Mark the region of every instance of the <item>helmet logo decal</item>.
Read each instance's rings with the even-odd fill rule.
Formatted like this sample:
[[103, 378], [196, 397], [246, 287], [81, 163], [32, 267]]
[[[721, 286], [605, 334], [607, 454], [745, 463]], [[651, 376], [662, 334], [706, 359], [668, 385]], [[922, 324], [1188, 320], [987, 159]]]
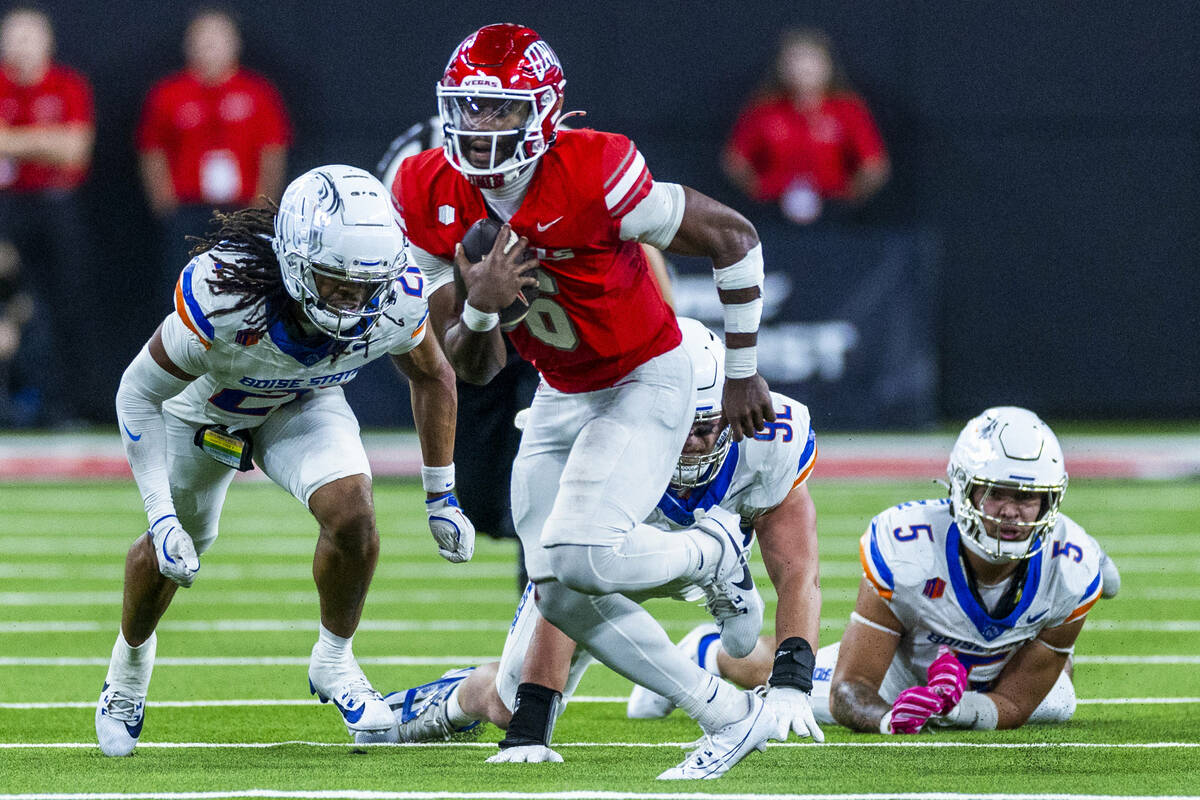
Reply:
[[556, 67], [561, 69], [561, 65], [556, 55], [546, 42], [539, 39], [528, 46], [524, 54], [528, 69], [534, 74], [539, 81], [544, 79], [545, 75], [551, 68]]

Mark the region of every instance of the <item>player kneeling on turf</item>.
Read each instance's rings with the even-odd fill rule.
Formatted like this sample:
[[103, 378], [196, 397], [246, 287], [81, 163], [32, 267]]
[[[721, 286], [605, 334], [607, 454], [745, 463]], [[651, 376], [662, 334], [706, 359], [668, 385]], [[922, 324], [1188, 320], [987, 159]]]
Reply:
[[190, 587], [201, 569], [200, 558], [217, 538], [217, 523], [225, 493], [236, 472], [257, 466], [306, 505], [320, 524], [313, 569], [320, 599], [321, 621], [308, 672], [310, 691], [337, 706], [350, 733], [359, 741], [396, 741], [395, 716], [358, 667], [351, 645], [379, 553], [370, 470], [356, 421], [341, 388], [367, 363], [388, 353], [408, 379], [425, 467], [422, 472], [429, 526], [441, 555], [451, 561], [467, 561], [473, 553], [474, 528], [454, 501], [453, 453], [456, 403], [453, 372], [426, 328], [421, 272], [407, 261], [407, 243], [387, 192], [374, 176], [354, 167], [335, 165], [313, 169], [288, 185], [277, 213], [255, 208], [215, 217], [219, 228], [184, 269], [175, 292], [175, 308], [123, 374], [115, 402], [126, 453], [149, 517], [149, 530], [132, 545], [127, 556], [122, 621], [94, 719], [101, 750], [108, 755], [129, 755], [140, 737], [156, 645], [155, 628], [179, 586]]

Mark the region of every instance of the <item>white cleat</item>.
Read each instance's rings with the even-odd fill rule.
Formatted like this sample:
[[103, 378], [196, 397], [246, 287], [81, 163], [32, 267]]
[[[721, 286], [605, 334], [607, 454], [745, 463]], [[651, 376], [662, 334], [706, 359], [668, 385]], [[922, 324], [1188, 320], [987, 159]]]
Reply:
[[[676, 707], [670, 700], [644, 687], [635, 684], [627, 703], [627, 716], [632, 719], [654, 719], [666, 717]], [[675, 646], [703, 669], [710, 648], [714, 646], [720, 647], [720, 631], [714, 623], [705, 623], [696, 627]]]
[[1120, 574], [1115, 564], [1105, 551], [1101, 551], [1100, 563], [1101, 575], [1101, 597], [1107, 599], [1114, 597], [1118, 594], [1121, 584], [1121, 579]]
[[385, 699], [398, 729], [398, 742], [410, 743], [468, 738], [478, 734], [482, 727], [478, 720], [461, 728], [455, 728], [448, 718], [448, 700], [451, 694], [475, 668], [452, 669], [437, 680], [399, 692], [389, 693]]
[[718, 778], [754, 750], [765, 751], [768, 739], [777, 727], [777, 721], [762, 699], [751, 691], [745, 691], [750, 707], [748, 713], [743, 717], [720, 728], [704, 737], [697, 748], [683, 762], [659, 775], [658, 780], [685, 780]]
[[104, 682], [95, 715], [95, 727], [100, 749], [107, 756], [128, 756], [133, 752], [141, 733], [144, 721], [145, 697], [137, 695], [124, 688]]
[[718, 539], [724, 548], [713, 582], [703, 587], [706, 598], [706, 607], [720, 631], [721, 645], [733, 658], [741, 658], [750, 654], [756, 645], [762, 626], [765, 605], [754, 584], [747, 558], [750, 536], [741, 534], [739, 516], [715, 506], [703, 515], [696, 513], [696, 528]]
[[351, 661], [348, 667], [344, 666], [338, 670], [310, 665], [308, 677], [310, 692], [316, 695], [322, 703], [332, 701], [339, 711], [350, 735], [357, 744], [394, 743], [398, 741], [395, 718], [383, 698], [371, 685], [356, 663]]

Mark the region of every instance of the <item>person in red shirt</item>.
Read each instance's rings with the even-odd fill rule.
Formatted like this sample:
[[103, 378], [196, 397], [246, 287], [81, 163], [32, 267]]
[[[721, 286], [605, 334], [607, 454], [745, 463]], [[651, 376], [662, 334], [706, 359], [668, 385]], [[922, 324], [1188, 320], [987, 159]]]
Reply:
[[265, 78], [239, 65], [241, 37], [234, 19], [225, 11], [203, 10], [191, 19], [184, 38], [185, 69], [160, 80], [150, 89], [135, 136], [142, 179], [150, 209], [162, 220], [165, 243], [164, 288], [169, 288], [186, 262], [191, 245], [185, 237], [202, 233], [213, 208], [228, 209], [259, 205], [265, 198], [277, 201], [284, 182], [287, 147], [291, 137], [290, 124], [280, 95]]
[[[546, 620], [617, 672], [672, 699], [702, 725], [706, 742], [662, 779], [716, 777], [766, 741], [776, 719], [762, 699], [714, 679], [675, 649], [661, 627], [635, 600], [676, 591], [680, 582], [703, 587], [728, 648], [748, 652], [757, 640], [763, 608], [745, 564], [744, 539], [711, 519], [670, 535], [642, 524], [668, 484], [694, 415], [694, 373], [672, 311], [656, 288], [641, 243], [683, 255], [710, 257], [725, 318], [726, 355], [723, 407], [732, 439], [753, 435], [775, 417], [766, 383], [757, 373], [756, 340], [762, 305], [763, 253], [754, 227], [737, 212], [685, 186], [654, 180], [634, 142], [619, 134], [560, 128], [565, 77], [552, 48], [528, 27], [506, 24], [484, 27], [459, 44], [437, 88], [445, 144], [403, 161], [393, 185], [415, 258], [426, 277], [432, 326], [460, 378], [486, 384], [507, 361], [499, 316], [527, 288], [539, 288], [521, 320], [507, 323], [509, 339], [542, 375], [512, 470], [512, 511], [538, 607]], [[471, 224], [488, 217], [502, 223], [495, 246], [476, 264], [469, 263], [460, 243]], [[542, 736], [513, 724], [502, 754], [504, 761], [544, 761]], [[555, 703], [553, 686], [524, 678], [516, 704], [544, 705]]]
[[52, 61], [54, 38], [52, 24], [44, 12], [28, 7], [12, 8], [0, 22], [0, 238], [13, 243], [23, 265], [23, 280], [28, 280], [41, 310], [47, 341], [42, 349], [55, 357], [38, 370], [41, 411], [33, 422], [52, 425], [66, 422], [91, 410], [90, 372], [83, 345], [89, 333], [81, 329], [88, 317], [65, 307], [61, 298], [88, 296], [92, 275], [88, 260], [92, 249], [87, 241], [78, 189], [88, 172], [94, 136], [94, 118], [91, 87], [79, 73]]
[[785, 33], [778, 52], [771, 86], [742, 111], [734, 126], [723, 156], [723, 167], [729, 179], [755, 201], [778, 204], [785, 217], [801, 225], [816, 221], [821, 215], [823, 206], [831, 201], [852, 206], [862, 204], [880, 190], [889, 177], [890, 167], [884, 144], [866, 104], [853, 93], [835, 65], [831, 44], [825, 34], [808, 29]]

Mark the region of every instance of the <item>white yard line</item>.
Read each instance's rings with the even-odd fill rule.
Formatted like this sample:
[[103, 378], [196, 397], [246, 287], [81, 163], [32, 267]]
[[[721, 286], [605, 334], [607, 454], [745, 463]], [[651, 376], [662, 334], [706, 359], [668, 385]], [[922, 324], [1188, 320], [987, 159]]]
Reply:
[[[931, 741], [922, 736], [922, 740], [887, 740], [867, 742], [859, 741], [814, 743], [810, 741], [800, 742], [770, 742], [770, 748], [907, 748], [996, 749], [1200, 749], [1200, 742], [1036, 742], [1016, 743], [949, 741]], [[431, 742], [407, 744], [383, 744], [359, 745], [348, 742], [325, 742], [290, 740], [273, 742], [138, 742], [138, 749], [268, 749], [289, 746], [305, 746], [323, 748], [445, 748], [461, 747], [494, 749], [497, 745], [492, 742]], [[653, 749], [658, 748], [689, 749], [695, 746], [695, 741], [685, 742], [555, 742], [554, 748], [600, 748]], [[0, 742], [0, 750], [53, 749], [94, 749], [98, 746], [94, 742]]]
[[[212, 633], [237, 632], [288, 632], [299, 631], [309, 633], [315, 631], [315, 620], [244, 619], [240, 620], [220, 620], [164, 621], [156, 629], [167, 632]], [[358, 631], [407, 632], [458, 632], [475, 631], [494, 632], [507, 630], [511, 622], [502, 620], [435, 620], [425, 621], [386, 619], [360, 621]], [[115, 633], [118, 622], [78, 621], [63, 621], [0, 622], [0, 634], [35, 634], [109, 632]]]
[[[296, 666], [309, 664], [308, 656], [246, 656], [242, 657], [164, 657], [156, 659], [155, 665], [159, 667], [170, 666]], [[361, 656], [357, 659], [360, 664], [414, 666], [428, 666], [475, 664], [493, 661], [496, 656], [460, 655], [456, 656]], [[1077, 655], [1074, 659], [1076, 664], [1132, 665], [1180, 665], [1200, 664], [1200, 655], [1145, 655], [1135, 656], [1113, 655]], [[107, 666], [110, 660], [106, 657], [9, 657], [0, 657], [0, 667], [56, 666], [69, 667]]]
[[999, 794], [927, 792], [921, 793], [885, 793], [800, 794], [687, 792], [648, 792], [637, 793], [610, 791], [524, 792], [456, 792], [448, 791], [420, 792], [416, 791], [398, 792], [359, 790], [298, 790], [249, 789], [214, 792], [90, 793], [0, 794], [0, 800], [188, 800], [219, 800], [223, 798], [264, 798], [332, 800], [446, 800], [453, 797], [468, 800], [1200, 800], [1198, 796], [1128, 795], [1111, 795], [1048, 793], [1027, 794], [1011, 793]]
[[[230, 620], [205, 620], [163, 621], [157, 630], [168, 632], [212, 633], [237, 632], [312, 632], [314, 621], [306, 619], [234, 619]], [[360, 622], [358, 630], [390, 632], [460, 632], [469, 631], [492, 632], [508, 630], [509, 620], [455, 620], [451, 619], [435, 620], [368, 619]], [[58, 620], [40, 621], [14, 621], [0, 622], [0, 634], [41, 634], [107, 632], [115, 631], [116, 622]], [[1200, 632], [1200, 620], [1088, 620], [1085, 630], [1092, 632]], [[661, 623], [668, 629], [691, 629], [692, 621], [668, 621]], [[840, 628], [842, 623], [825, 622], [822, 627], [829, 629]]]
[[[184, 708], [309, 706], [318, 707], [320, 703], [315, 699], [286, 698], [282, 699], [225, 699], [180, 701], [152, 700], [147, 704], [157, 708]], [[1200, 704], [1200, 697], [1144, 697], [1140, 698], [1107, 698], [1077, 699], [1079, 705], [1150, 705], [1173, 704]], [[96, 700], [84, 701], [38, 702], [0, 702], [0, 710], [42, 710], [95, 708]], [[583, 696], [570, 697], [571, 704], [625, 704], [628, 698], [624, 696]]]
[[687, 792], [673, 793], [665, 792], [637, 793], [610, 791], [524, 792], [458, 792], [446, 791], [424, 792], [395, 792], [360, 790], [298, 790], [248, 789], [214, 792], [90, 793], [0, 794], [0, 800], [181, 800], [219, 800], [223, 798], [264, 798], [332, 800], [446, 800], [453, 797], [468, 800], [1200, 800], [1197, 796], [1173, 795], [1111, 795], [1048, 793], [1027, 794], [1011, 793], [886, 793], [799, 794]]

